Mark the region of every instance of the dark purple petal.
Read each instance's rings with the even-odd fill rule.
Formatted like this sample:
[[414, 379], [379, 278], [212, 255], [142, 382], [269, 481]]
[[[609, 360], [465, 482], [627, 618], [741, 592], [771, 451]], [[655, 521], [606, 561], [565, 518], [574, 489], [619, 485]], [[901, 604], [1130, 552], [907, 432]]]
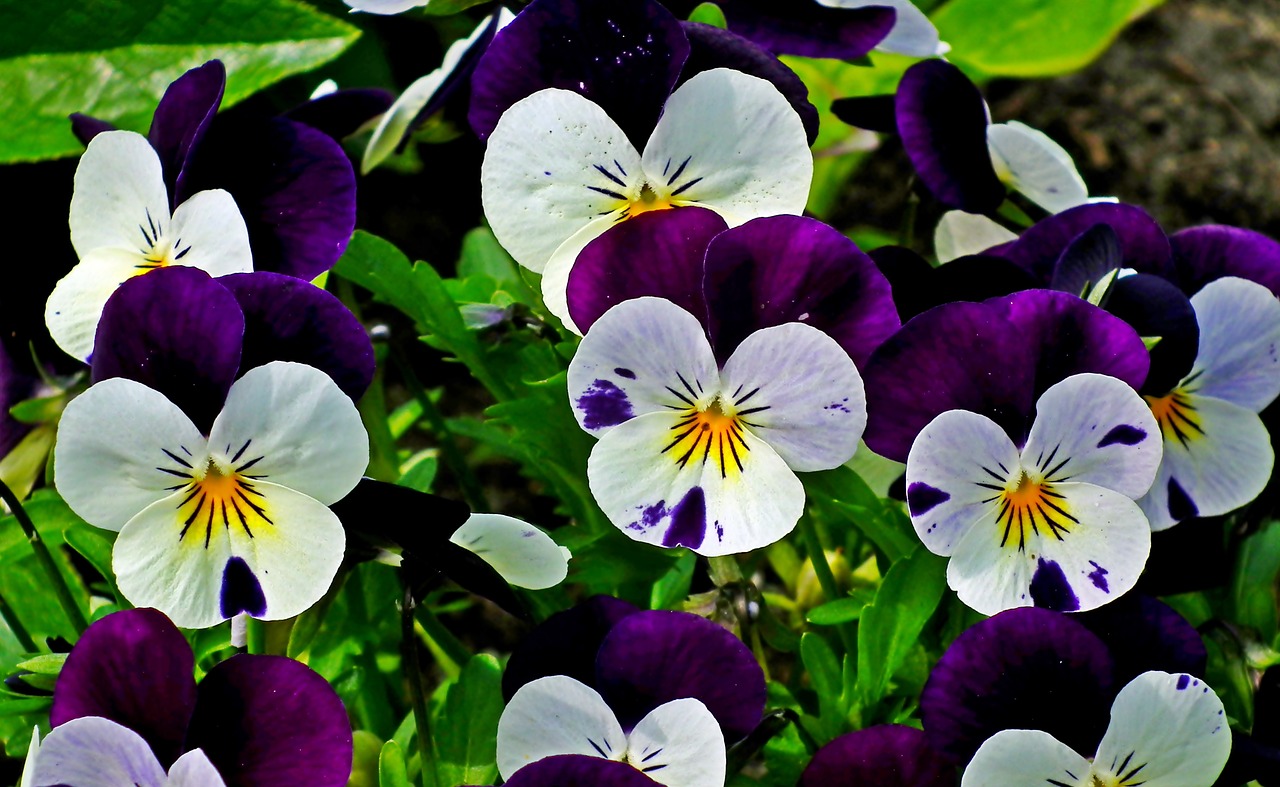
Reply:
[[27, 399], [37, 395], [41, 382], [40, 378], [27, 370], [27, 366], [16, 363], [6, 344], [0, 342], [0, 458], [6, 456], [31, 430], [33, 426], [18, 421], [9, 414], [12, 407]]
[[566, 675], [590, 686], [596, 686], [596, 656], [607, 634], [622, 619], [640, 611], [630, 603], [608, 596], [599, 595], [590, 598], [575, 607], [552, 615], [530, 632], [513, 651], [503, 675], [503, 694], [508, 702], [520, 687], [536, 679], [552, 675]]
[[1065, 250], [1083, 233], [1099, 224], [1106, 224], [1115, 232], [1122, 252], [1123, 267], [1168, 277], [1171, 259], [1169, 241], [1157, 223], [1142, 209], [1126, 204], [1100, 203], [1079, 206], [1044, 218], [1022, 233], [1018, 240], [991, 252], [1005, 257], [1047, 283], [1052, 279], [1055, 266]]
[[986, 739], [1002, 729], [1030, 729], [1046, 731], [1079, 752], [1094, 752], [1107, 726], [1111, 701], [1113, 662], [1103, 642], [1068, 615], [1036, 608], [1020, 608], [1003, 612], [968, 629], [957, 638], [936, 665], [927, 682], [921, 698], [921, 716], [927, 739], [934, 749], [957, 764], [965, 764]]
[[902, 725], [878, 725], [838, 737], [817, 751], [801, 776], [798, 787], [953, 787], [956, 783], [955, 766], [931, 749], [922, 730]]
[[534, 762], [518, 770], [505, 784], [509, 787], [656, 787], [657, 783], [629, 764], [602, 758], [579, 755], [555, 755]]
[[748, 735], [762, 719], [765, 700], [764, 675], [749, 648], [725, 628], [692, 613], [668, 611], [647, 611], [625, 617], [610, 630], [599, 650], [596, 667], [597, 688], [627, 730], [659, 705], [681, 698], [697, 698], [713, 713], [723, 730], [728, 744]]
[[890, 33], [896, 20], [896, 12], [890, 7], [869, 7], [857, 9], [835, 9], [807, 1], [781, 4], [773, 0], [717, 0], [730, 29], [777, 54], [803, 55], [807, 57], [855, 60], [866, 55]]
[[89, 625], [68, 656], [56, 682], [49, 721], [54, 727], [83, 716], [101, 716], [138, 732], [150, 744], [158, 759], [167, 767], [183, 752], [183, 743], [196, 700], [193, 652], [181, 632], [161, 613], [152, 609], [136, 609], [113, 613]]
[[1129, 593], [1115, 601], [1100, 608], [1073, 616], [1107, 645], [1115, 666], [1113, 685], [1117, 690], [1145, 671], [1159, 670], [1171, 673], [1187, 673], [1203, 678], [1208, 653], [1198, 632], [1189, 622], [1169, 606], [1154, 598], [1136, 593]]
[[277, 273], [255, 272], [229, 275], [217, 280], [233, 294], [244, 313], [244, 348], [240, 365], [241, 373], [275, 360], [294, 361], [310, 365], [327, 373], [350, 398], [357, 400], [369, 386], [375, 371], [374, 351], [369, 336], [357, 318], [334, 295], [303, 280]]
[[1152, 595], [1168, 595], [1199, 591], [1221, 586], [1229, 580], [1233, 559], [1228, 553], [1223, 532], [1226, 517], [1186, 518], [1176, 527], [1153, 533], [1150, 555], [1139, 580], [1136, 592]]
[[284, 113], [282, 117], [307, 125], [325, 133], [336, 140], [340, 140], [354, 133], [367, 122], [386, 111], [393, 103], [394, 97], [389, 91], [371, 88], [339, 90], [308, 101]]
[[427, 554], [440, 550], [454, 532], [465, 523], [471, 512], [465, 504], [403, 486], [363, 477], [347, 496], [329, 507], [341, 521], [348, 536], [348, 556], [352, 559], [371, 559], [378, 549], [398, 548], [410, 552]]
[[666, 298], [706, 323], [707, 308], [702, 289], [704, 256], [710, 240], [728, 227], [725, 221], [715, 212], [698, 206], [647, 212], [612, 227], [587, 245], [578, 256], [568, 278], [567, 300], [570, 316], [583, 333], [608, 309], [625, 300], [646, 296]]
[[707, 248], [705, 288], [713, 347], [720, 359], [727, 359], [740, 342], [756, 330], [798, 320], [817, 328], [834, 338], [862, 370], [873, 351], [900, 327], [890, 285], [871, 259], [844, 235], [818, 220], [797, 216], [776, 216], [756, 219], [718, 235]]
[[904, 462], [917, 433], [937, 415], [951, 409], [966, 409], [992, 418], [1019, 446], [1027, 438], [1036, 401], [1047, 388], [1069, 376], [1089, 372], [1112, 375], [1138, 388], [1147, 374], [1149, 358], [1141, 339], [1127, 323], [1076, 297], [1047, 290], [1029, 290], [980, 303], [956, 303], [939, 306], [912, 319], [874, 353], [865, 373], [869, 418], [864, 440], [878, 454]]
[[1280, 243], [1262, 234], [1246, 229], [1220, 225], [1209, 225], [1181, 230], [1170, 237], [1174, 260], [1174, 281], [1189, 295], [1193, 295], [1212, 280], [1227, 276], [1235, 276], [1259, 283], [1269, 288], [1275, 294], [1280, 295]]
[[849, 125], [874, 132], [897, 135], [898, 131], [895, 110], [895, 95], [876, 95], [849, 97], [838, 99], [832, 102], [831, 111], [836, 118]]
[[148, 136], [162, 163], [166, 183], [174, 207], [197, 191], [185, 189], [186, 169], [194, 151], [201, 142], [220, 106], [226, 83], [226, 71], [221, 61], [215, 59], [186, 72], [167, 88], [154, 113]]
[[1055, 265], [1049, 288], [1086, 298], [1095, 286], [1109, 273], [1123, 267], [1123, 256], [1118, 238], [1114, 230], [1106, 224], [1098, 224], [1085, 231], [1068, 245]]
[[356, 184], [353, 168], [341, 146], [326, 134], [307, 125], [283, 119], [241, 118], [215, 122], [184, 173], [185, 196], [203, 189], [224, 188], [232, 194], [248, 226], [255, 270], [266, 270], [310, 280], [329, 269], [343, 253], [354, 229]]
[[1152, 274], [1135, 274], [1116, 279], [1103, 304], [1105, 309], [1130, 324], [1141, 337], [1160, 337], [1160, 341], [1150, 350], [1151, 368], [1141, 390], [1145, 394], [1161, 396], [1173, 389], [1192, 369], [1199, 349], [1199, 330], [1196, 315], [1187, 296], [1173, 283]]
[[497, 34], [474, 71], [469, 121], [477, 136], [486, 140], [507, 108], [523, 98], [545, 88], [561, 88], [580, 93], [597, 104], [624, 130], [638, 150], [643, 148], [678, 77], [689, 52], [688, 41], [678, 21], [655, 0], [535, 0]]
[[978, 88], [954, 65], [937, 59], [917, 63], [907, 70], [898, 87], [895, 110], [898, 131], [907, 154], [922, 182], [937, 199], [947, 205], [974, 213], [987, 213], [996, 209], [1005, 198], [1006, 190], [996, 175], [987, 146], [986, 131], [989, 121], [985, 103]]
[[240, 306], [229, 290], [201, 270], [186, 266], [169, 266], [132, 278], [120, 286], [107, 302], [98, 325], [91, 364], [93, 382], [116, 377], [131, 379], [159, 391], [182, 409], [205, 434], [221, 408], [239, 369], [246, 324]]
[[344, 787], [352, 770], [352, 729], [342, 702], [324, 678], [306, 666], [289, 658], [240, 654], [216, 665], [201, 681], [187, 740], [187, 749], [201, 748], [218, 770], [229, 787], [256, 787], [260, 785], [309, 785], [315, 787]]
[[87, 145], [97, 134], [107, 131], [116, 130], [116, 126], [112, 123], [79, 113], [73, 113], [69, 116], [73, 133], [82, 144]]
[[730, 31], [699, 23], [681, 22], [691, 48], [680, 79], [681, 84], [698, 73], [716, 68], [727, 68], [765, 79], [773, 84], [790, 103], [802, 120], [810, 145], [815, 141], [819, 128], [819, 112], [808, 99], [808, 88], [795, 72], [785, 65], [774, 55], [747, 39]]
[[899, 246], [884, 246], [871, 251], [869, 255], [890, 283], [899, 315], [905, 321], [936, 306], [954, 302], [977, 302], [1040, 286], [1030, 274], [1003, 258], [986, 255], [971, 255], [955, 259], [935, 267], [913, 251]]

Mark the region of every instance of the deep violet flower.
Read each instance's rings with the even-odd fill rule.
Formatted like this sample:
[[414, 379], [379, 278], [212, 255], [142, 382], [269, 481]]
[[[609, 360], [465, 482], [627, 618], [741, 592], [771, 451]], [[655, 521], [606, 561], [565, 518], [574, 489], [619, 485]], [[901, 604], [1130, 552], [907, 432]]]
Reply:
[[[225, 189], [235, 199], [247, 226], [255, 269], [277, 272], [309, 280], [330, 269], [344, 251], [355, 225], [355, 174], [342, 147], [325, 132], [286, 117], [255, 117], [238, 110], [229, 115], [218, 115], [227, 76], [222, 62], [213, 60], [182, 75], [169, 86], [156, 109], [147, 138], [160, 156], [171, 205], [178, 206], [203, 189]], [[72, 128], [85, 144], [111, 125], [75, 114]]]
[[955, 787], [955, 766], [932, 749], [921, 730], [903, 725], [879, 725], [840, 736], [819, 749], [802, 774], [798, 787], [863, 787], [868, 784], [880, 787]]
[[[152, 756], [151, 771], [207, 758], [222, 779], [203, 771], [200, 786], [224, 783], [230, 787], [265, 787], [292, 783], [336, 787], [346, 784], [352, 763], [352, 733], [343, 704], [328, 683], [305, 665], [279, 656], [236, 655], [214, 667], [196, 686], [193, 654], [183, 635], [162, 614], [145, 608], [111, 614], [89, 626], [69, 655], [56, 684], [50, 718], [53, 728], [36, 757], [37, 785], [84, 782], [41, 779], [40, 774], [67, 777], [93, 765], [107, 773], [127, 760], [137, 762]], [[103, 721], [115, 723], [145, 741], [140, 751], [134, 738], [127, 748], [115, 745], [94, 751], [82, 745], [77, 753], [88, 759], [59, 763], [44, 758], [57, 752], [56, 740], [86, 723], [100, 727]], [[138, 781], [146, 785], [164, 782]]]
[[596, 599], [587, 606], [554, 616], [540, 629], [553, 630], [562, 648], [568, 639], [578, 644], [574, 658], [595, 655], [592, 672], [574, 677], [555, 673], [554, 654], [532, 649], [539, 630], [513, 657], [512, 666], [520, 673], [519, 686], [504, 679], [504, 688], [512, 696], [498, 726], [498, 764], [504, 778], [513, 779], [528, 764], [566, 753], [626, 761], [655, 781], [669, 785], [718, 785], [724, 782], [724, 745], [748, 734], [760, 720], [764, 703], [764, 677], [747, 647], [725, 629], [688, 612], [636, 612], [611, 599]]
[[765, 0], [726, 0], [719, 3], [730, 29], [776, 53], [821, 58], [856, 60], [874, 49], [920, 57], [929, 57], [944, 54], [950, 47], [939, 41], [938, 31], [923, 12], [910, 0], [808, 0], [783, 7]]

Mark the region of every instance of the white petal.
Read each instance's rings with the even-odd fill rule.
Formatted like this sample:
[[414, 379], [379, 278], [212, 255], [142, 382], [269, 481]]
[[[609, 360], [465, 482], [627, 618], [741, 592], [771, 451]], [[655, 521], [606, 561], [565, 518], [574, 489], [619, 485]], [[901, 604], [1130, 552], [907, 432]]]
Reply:
[[270, 483], [256, 482], [239, 497], [229, 485], [203, 499], [181, 491], [148, 507], [128, 522], [118, 537], [113, 552], [113, 565], [121, 592], [133, 605], [157, 607], [182, 628], [205, 628], [223, 621], [241, 609], [226, 609], [226, 605], [248, 593], [260, 593], [265, 610], [249, 610], [253, 616], [268, 620], [287, 619], [303, 612], [325, 594], [341, 562], [345, 545], [345, 534], [336, 516], [325, 506], [300, 493]]
[[[1140, 502], [1154, 530], [1166, 529], [1187, 516], [1214, 516], [1227, 513], [1248, 503], [1260, 494], [1269, 479], [1274, 462], [1274, 454], [1266, 427], [1253, 410], [1228, 402], [1203, 396], [1189, 395], [1181, 399], [1180, 416], [1167, 416], [1164, 424], [1164, 459], [1150, 492]], [[1180, 427], [1178, 432], [1173, 431], [1171, 421]]]
[[171, 227], [166, 234], [173, 244], [174, 263], [199, 268], [214, 277], [253, 270], [247, 227], [234, 198], [224, 190], [216, 189], [199, 192], [180, 205], [174, 213]]
[[597, 320], [578, 348], [568, 368], [568, 391], [578, 423], [586, 430], [598, 435], [639, 414], [676, 411], [697, 403], [708, 404], [719, 389], [720, 373], [701, 324], [694, 316], [664, 298], [646, 297], [626, 301], [613, 307]]
[[154, 238], [170, 218], [169, 201], [158, 156], [146, 138], [132, 131], [107, 131], [95, 136], [82, 156], [76, 170], [69, 219], [73, 247], [81, 258], [96, 249], [109, 247], [135, 251], [151, 247], [146, 237]]
[[509, 583], [518, 587], [538, 590], [552, 587], [563, 581], [567, 575], [568, 550], [561, 547], [544, 532], [518, 519], [504, 515], [475, 513], [450, 537], [450, 541], [475, 553], [491, 566]]
[[725, 397], [761, 439], [768, 443], [794, 471], [827, 470], [845, 463], [853, 456], [866, 424], [866, 402], [862, 379], [848, 354], [827, 334], [803, 323], [790, 323], [759, 330], [746, 337], [726, 362], [721, 373]]
[[961, 780], [961, 787], [1042, 787], [1047, 784], [1066, 785], [1070, 787], [1086, 787], [1090, 764], [1086, 759], [1049, 734], [1038, 730], [1009, 729], [1000, 731], [983, 743], [966, 767]]
[[726, 776], [726, 751], [723, 733], [713, 714], [697, 699], [685, 698], [660, 705], [638, 722], [628, 738], [627, 761], [658, 783], [672, 787], [723, 787]]
[[579, 255], [588, 244], [616, 224], [615, 216], [609, 215], [593, 220], [561, 244], [552, 254], [542, 272], [541, 286], [544, 304], [549, 312], [560, 319], [565, 328], [580, 336], [584, 333], [575, 324], [569, 312], [567, 300], [567, 287], [570, 273]]
[[120, 787], [125, 784], [140, 787], [161, 787], [166, 779], [164, 771], [145, 740], [135, 732], [108, 719], [90, 716], [78, 718], [54, 728], [42, 743], [32, 778], [33, 787], [50, 787], [54, 785], [70, 785], [74, 787]]
[[1211, 282], [1191, 298], [1200, 329], [1199, 349], [1193, 370], [1183, 385], [1191, 392], [1228, 401], [1259, 412], [1280, 395], [1280, 302], [1266, 287], [1243, 279], [1228, 277]]
[[940, 263], [944, 263], [960, 257], [980, 253], [994, 247], [1016, 240], [1018, 236], [985, 216], [955, 210], [945, 213], [939, 222], [935, 231], [935, 253]]
[[174, 489], [188, 481], [186, 474], [206, 460], [206, 442], [188, 416], [161, 394], [135, 381], [114, 377], [96, 384], [68, 404], [59, 423], [54, 469], [57, 488], [70, 507], [90, 524], [110, 530], [120, 530], [131, 517], [155, 502], [171, 495]]
[[363, 12], [384, 15], [391, 15], [401, 13], [410, 9], [427, 5], [431, 0], [343, 0], [343, 2], [351, 8], [353, 12]]
[[756, 217], [784, 214], [799, 215], [805, 207], [814, 165], [801, 119], [780, 92], [769, 81], [720, 67], [696, 74], [670, 96], [661, 118], [645, 148], [643, 159], [645, 173], [657, 196], [677, 204], [698, 204], [718, 212], [732, 228]]
[[175, 761], [170, 770], [167, 785], [171, 787], [225, 787], [225, 783], [216, 769], [201, 749], [195, 749], [184, 754]]
[[1037, 470], [1051, 481], [1066, 480], [1093, 484], [1114, 490], [1136, 500], [1150, 489], [1163, 453], [1159, 427], [1147, 404], [1129, 385], [1115, 378], [1097, 374], [1079, 374], [1052, 385], [1036, 403], [1036, 417], [1022, 453], [1022, 465]]
[[1151, 671], [1138, 676], [1121, 690], [1113, 703], [1110, 722], [1093, 763], [1094, 773], [1105, 776], [1123, 777], [1140, 768], [1125, 784], [1140, 782], [1148, 787], [1202, 787], [1213, 783], [1226, 763], [1231, 747], [1231, 737], [1221, 701], [1208, 685], [1191, 675]]
[[917, 57], [931, 57], [946, 54], [950, 49], [950, 45], [940, 41], [938, 31], [923, 12], [910, 0], [817, 0], [821, 4], [830, 7], [852, 9], [874, 6], [889, 6], [897, 12], [895, 22], [890, 34], [874, 48], [879, 51], [890, 52]]
[[921, 431], [912, 444], [906, 466], [907, 502], [913, 525], [925, 546], [937, 555], [951, 555], [965, 535], [985, 516], [995, 528], [991, 502], [1004, 486], [1017, 480], [1019, 457], [1016, 448], [1005, 432], [987, 417], [964, 410], [951, 410], [938, 415]]
[[713, 556], [745, 552], [771, 544], [791, 532], [803, 511], [804, 489], [797, 478], [775, 451], [746, 428], [735, 437], [727, 426], [703, 432], [693, 429], [680, 413], [651, 413], [633, 418], [606, 433], [592, 451], [587, 468], [591, 492], [612, 523], [635, 540], [666, 547], [685, 546], [702, 555]]
[[327, 505], [340, 500], [356, 485], [368, 463], [368, 437], [354, 404], [325, 373], [301, 363], [277, 361], [249, 370], [231, 388], [223, 409], [216, 419], [210, 432], [209, 449], [216, 461], [305, 494]]
[[144, 262], [143, 256], [135, 251], [116, 248], [101, 248], [85, 254], [76, 266], [56, 284], [46, 303], [45, 322], [51, 336], [63, 351], [80, 360], [88, 362], [94, 346], [96, 329], [108, 299], [123, 282], [145, 270], [138, 266]]
[[567, 676], [557, 675], [537, 679], [521, 687], [510, 700], [499, 719], [497, 735], [497, 766], [502, 777], [508, 780], [521, 767], [546, 757], [561, 754], [575, 754], [621, 760], [626, 750], [626, 737], [613, 712], [595, 690]]
[[964, 603], [983, 614], [991, 615], [1010, 608], [1037, 604], [1065, 611], [1086, 611], [1110, 602], [1133, 587], [1150, 552], [1150, 528], [1136, 503], [1129, 498], [1111, 490], [1088, 484], [1065, 483], [1053, 485], [1055, 511], [1049, 513], [1055, 526], [1049, 527], [1044, 513], [1012, 519], [993, 516], [979, 522], [960, 541], [948, 566], [948, 582]]
[[19, 783], [19, 787], [34, 787], [35, 765], [40, 749], [41, 738], [39, 726], [37, 724], [33, 729], [32, 735], [25, 760], [22, 775]]
[[481, 171], [482, 199], [485, 214], [497, 239], [519, 264], [539, 273], [558, 246], [594, 219], [624, 208], [640, 194], [643, 178], [640, 157], [623, 132], [598, 105], [571, 91], [547, 88], [522, 99], [504, 112], [488, 141]]
[[988, 148], [997, 174], [1001, 180], [1049, 212], [1055, 213], [1086, 203], [1088, 197], [1087, 188], [1066, 151], [1044, 133], [1016, 121], [990, 125], [987, 131]]

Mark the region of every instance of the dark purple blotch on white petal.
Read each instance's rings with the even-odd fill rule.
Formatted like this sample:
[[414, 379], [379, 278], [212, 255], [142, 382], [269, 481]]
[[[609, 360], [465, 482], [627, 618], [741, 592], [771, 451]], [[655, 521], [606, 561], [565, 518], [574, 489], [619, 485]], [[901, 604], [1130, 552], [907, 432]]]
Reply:
[[266, 600], [260, 582], [242, 557], [232, 556], [224, 567], [219, 597], [220, 611], [224, 618], [230, 618], [241, 613], [259, 618], [267, 612]]
[[624, 391], [608, 379], [596, 379], [575, 401], [575, 405], [582, 414], [584, 427], [592, 430], [619, 425], [635, 416], [632, 406]]
[[1030, 583], [1030, 594], [1036, 606], [1061, 612], [1077, 611], [1080, 606], [1079, 600], [1061, 567], [1057, 562], [1042, 557], [1038, 559], [1037, 566]]
[[1093, 568], [1093, 570], [1087, 574], [1087, 577], [1094, 586], [1105, 593], [1109, 593], [1109, 586], [1106, 578], [1109, 572], [1102, 566], [1094, 561], [1088, 561]]
[[1048, 732], [1077, 751], [1095, 751], [1106, 728], [1113, 692], [1113, 662], [1105, 644], [1072, 616], [1037, 608], [1016, 608], [998, 614], [967, 629], [949, 647], [931, 673], [921, 697], [921, 718], [931, 746], [955, 763], [964, 765], [983, 742], [1002, 729], [1036, 729]]
[[914, 482], [907, 486], [906, 497], [910, 514], [914, 517], [921, 516], [952, 497], [949, 493], [931, 486], [922, 482]]
[[616, 623], [605, 638], [597, 655], [596, 686], [627, 731], [659, 705], [681, 698], [697, 698], [710, 710], [721, 726], [729, 744], [748, 735], [761, 721], [765, 700], [765, 683], [763, 674], [750, 649], [729, 631], [702, 617], [687, 612], [649, 611], [628, 615]]
[[1143, 429], [1129, 424], [1120, 424], [1108, 431], [1097, 444], [1097, 449], [1113, 445], [1133, 446], [1145, 440], [1149, 434]]
[[670, 548], [683, 546], [692, 549], [697, 549], [705, 540], [707, 528], [707, 508], [704, 490], [699, 486], [693, 486], [681, 500], [666, 513], [670, 524], [663, 538], [663, 546]]
[[855, 60], [866, 55], [890, 33], [896, 20], [896, 13], [892, 8], [874, 6], [856, 9], [831, 8], [815, 2], [790, 3], [784, 7], [773, 0], [720, 0], [718, 4], [724, 13], [730, 30], [748, 38], [774, 53], [847, 60]]
[[1167, 505], [1170, 516], [1179, 521], [1192, 518], [1198, 515], [1198, 506], [1178, 481], [1176, 477], [1171, 476], [1168, 481], [1167, 490]]
[[596, 656], [608, 632], [622, 619], [640, 611], [633, 604], [610, 596], [596, 595], [572, 608], [552, 615], [531, 631], [514, 649], [503, 675], [503, 695], [508, 702], [520, 687], [536, 679], [552, 675], [566, 675], [592, 687], [596, 687]]
[[801, 776], [798, 787], [953, 787], [956, 783], [955, 766], [931, 748], [922, 730], [902, 725], [878, 725], [840, 736], [818, 750]]
[[49, 722], [55, 727], [78, 718], [98, 715], [134, 730], [148, 742], [159, 761], [167, 767], [184, 751], [183, 740], [197, 698], [193, 653], [184, 636], [165, 615], [153, 609], [136, 609], [111, 613], [90, 625], [68, 655], [55, 686]]

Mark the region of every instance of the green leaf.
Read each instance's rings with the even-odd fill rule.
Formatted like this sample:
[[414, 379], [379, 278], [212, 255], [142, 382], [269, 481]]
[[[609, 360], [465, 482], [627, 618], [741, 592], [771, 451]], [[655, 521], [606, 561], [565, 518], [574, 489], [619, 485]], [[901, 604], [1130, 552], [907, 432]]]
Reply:
[[688, 17], [688, 21], [713, 26], [722, 29], [727, 29], [728, 24], [723, 12], [717, 4], [710, 2], [704, 2], [694, 8]]
[[947, 58], [959, 65], [972, 68], [987, 76], [1038, 77], [1065, 74], [1082, 68], [1101, 54], [1128, 23], [1160, 4], [1163, 0], [951, 0], [932, 17], [942, 39], [953, 47]]
[[874, 598], [874, 594], [869, 591], [856, 591], [852, 597], [838, 599], [821, 605], [809, 611], [806, 617], [807, 622], [815, 625], [828, 626], [838, 625], [859, 619], [864, 609]]
[[59, 674], [67, 658], [67, 654], [62, 653], [43, 654], [17, 664], [18, 669], [41, 675], [55, 676]]
[[858, 633], [858, 691], [864, 707], [874, 704], [884, 696], [890, 679], [901, 664], [940, 602], [946, 586], [946, 560], [919, 546], [912, 555], [893, 564], [884, 579], [873, 603], [862, 612]]
[[383, 745], [378, 761], [379, 787], [413, 787], [408, 777], [406, 760], [398, 744], [393, 740], [389, 740]]
[[216, 57], [226, 64], [229, 76], [223, 107], [229, 106], [290, 75], [306, 71], [336, 57], [360, 35], [358, 29], [293, 0], [92, 0], [76, 3], [32, 3], [21, 0], [0, 0], [0, 17], [6, 21], [0, 33], [0, 111], [7, 120], [0, 130], [0, 162], [30, 161], [74, 155], [83, 148], [70, 131], [67, 115], [77, 111], [111, 121], [123, 128], [145, 131], [157, 102], [168, 84], [187, 70]]
[[67, 544], [85, 559], [106, 581], [118, 600], [122, 599], [116, 588], [115, 575], [112, 569], [112, 552], [117, 533], [100, 529], [84, 523], [77, 523], [66, 529], [64, 534]]
[[477, 654], [467, 662], [458, 680], [448, 690], [444, 705], [434, 721], [435, 742], [438, 759], [436, 767], [440, 785], [489, 784], [497, 777], [496, 754], [497, 724], [504, 705], [501, 689], [502, 668], [495, 658], [487, 654]]
[[819, 702], [818, 736], [824, 744], [843, 732], [844, 700], [843, 672], [840, 661], [829, 643], [821, 635], [812, 632], [802, 635], [800, 646], [801, 658]]
[[920, 543], [909, 520], [899, 504], [879, 498], [855, 472], [846, 467], [839, 467], [832, 470], [803, 474], [802, 479], [809, 499], [827, 521], [838, 523], [850, 522], [879, 548], [892, 563], [912, 553]]
[[690, 552], [680, 557], [674, 566], [653, 585], [650, 600], [650, 609], [678, 609], [680, 603], [688, 597], [695, 568], [697, 564], [697, 555]]
[[1240, 546], [1231, 584], [1232, 621], [1256, 629], [1262, 642], [1271, 642], [1277, 635], [1277, 613], [1274, 583], [1280, 571], [1280, 521], [1273, 520], [1265, 523], [1261, 529], [1243, 541]]
[[459, 13], [467, 9], [487, 1], [485, 0], [429, 0], [422, 9], [426, 14], [438, 16], [446, 16]]

